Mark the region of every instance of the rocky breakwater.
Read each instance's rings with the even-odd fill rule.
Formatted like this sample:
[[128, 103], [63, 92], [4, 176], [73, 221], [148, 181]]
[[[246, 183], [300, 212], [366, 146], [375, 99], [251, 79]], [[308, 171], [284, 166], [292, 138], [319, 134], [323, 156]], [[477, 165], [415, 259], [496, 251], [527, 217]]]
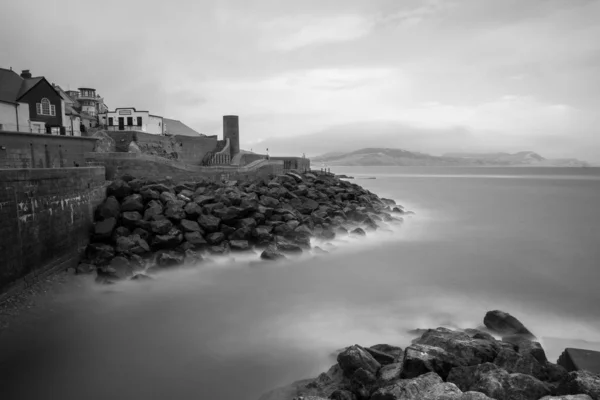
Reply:
[[337, 356], [337, 363], [316, 378], [296, 382], [263, 395], [259, 400], [419, 400], [491, 400], [600, 400], [600, 376], [584, 371], [569, 372], [561, 366], [549, 362], [542, 347], [533, 334], [519, 321], [509, 314], [497, 310], [488, 312], [484, 319], [484, 326], [475, 329], [453, 330], [442, 328], [425, 330], [405, 348], [386, 344], [381, 344], [370, 347], [355, 345], [343, 349]]
[[208, 257], [236, 252], [253, 252], [263, 260], [277, 260], [300, 254], [311, 249], [311, 238], [330, 240], [341, 235], [364, 235], [388, 224], [399, 223], [406, 212], [392, 200], [381, 198], [359, 186], [329, 175], [321, 175], [289, 173], [252, 181], [218, 183], [205, 181], [174, 183], [142, 180], [128, 175], [112, 182], [107, 189], [107, 199], [96, 210], [94, 228], [82, 262], [77, 269], [78, 273], [97, 273], [99, 281], [108, 282], [130, 278], [140, 279], [149, 277], [144, 272], [154, 272], [185, 264], [196, 265]]

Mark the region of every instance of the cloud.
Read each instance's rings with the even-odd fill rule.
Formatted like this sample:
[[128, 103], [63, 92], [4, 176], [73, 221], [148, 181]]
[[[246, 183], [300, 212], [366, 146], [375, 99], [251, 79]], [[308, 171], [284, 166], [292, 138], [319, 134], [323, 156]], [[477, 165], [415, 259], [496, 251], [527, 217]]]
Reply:
[[265, 28], [267, 37], [265, 45], [279, 51], [289, 51], [308, 46], [349, 41], [359, 38], [366, 35], [372, 30], [373, 22], [363, 16], [350, 14], [348, 15], [338, 15], [323, 17], [317, 17], [309, 15], [301, 16], [279, 18], [268, 23]]

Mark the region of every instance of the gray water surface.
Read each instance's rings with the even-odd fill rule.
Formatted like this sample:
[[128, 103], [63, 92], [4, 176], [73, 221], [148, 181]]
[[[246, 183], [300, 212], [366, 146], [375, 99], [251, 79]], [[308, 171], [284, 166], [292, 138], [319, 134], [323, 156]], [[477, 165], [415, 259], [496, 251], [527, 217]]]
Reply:
[[[406, 331], [414, 328], [439, 326], [476, 327], [488, 309], [503, 309], [517, 316], [539, 337], [564, 338], [568, 344], [577, 338], [600, 343], [600, 169], [465, 168], [338, 168], [334, 171], [356, 176], [355, 182], [384, 197], [392, 198], [418, 213], [395, 232], [378, 234], [360, 242], [338, 242], [329, 255], [309, 257], [283, 264], [250, 265], [247, 261], [221, 263], [179, 271], [145, 284], [130, 283], [108, 288], [89, 285], [52, 300], [51, 312], [26, 319], [0, 341], [0, 391], [3, 399], [245, 399], [254, 400], [267, 390], [292, 381], [317, 375], [335, 362], [328, 354], [345, 345], [386, 343], [404, 346], [412, 339]], [[550, 358], [555, 360], [562, 348], [553, 348], [549, 339], [544, 343]]]

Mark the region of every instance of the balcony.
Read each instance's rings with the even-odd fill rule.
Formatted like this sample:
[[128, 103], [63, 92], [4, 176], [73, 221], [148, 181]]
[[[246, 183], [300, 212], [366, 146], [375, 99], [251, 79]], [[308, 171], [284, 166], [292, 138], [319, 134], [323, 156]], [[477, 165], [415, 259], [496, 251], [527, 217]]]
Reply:
[[103, 98], [102, 97], [98, 95], [94, 95], [82, 94], [80, 93], [77, 98], [77, 100], [84, 101], [86, 101], [103, 102]]

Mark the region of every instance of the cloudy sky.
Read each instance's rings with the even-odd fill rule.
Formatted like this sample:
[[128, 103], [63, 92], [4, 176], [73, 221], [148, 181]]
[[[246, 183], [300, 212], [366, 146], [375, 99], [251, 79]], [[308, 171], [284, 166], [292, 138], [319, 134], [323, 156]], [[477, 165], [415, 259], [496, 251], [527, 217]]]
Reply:
[[600, 163], [600, 0], [230, 0], [166, 1], [128, 0], [112, 1], [33, 0], [2, 2], [0, 17], [0, 66], [27, 69], [65, 87], [95, 86], [110, 108], [131, 106], [182, 121], [206, 134], [220, 134], [222, 114], [240, 115], [242, 146], [258, 152], [271, 145], [271, 153], [318, 152], [355, 149], [362, 146], [395, 147], [438, 154], [448, 151], [506, 151], [535, 150], [548, 157], [576, 157]]

